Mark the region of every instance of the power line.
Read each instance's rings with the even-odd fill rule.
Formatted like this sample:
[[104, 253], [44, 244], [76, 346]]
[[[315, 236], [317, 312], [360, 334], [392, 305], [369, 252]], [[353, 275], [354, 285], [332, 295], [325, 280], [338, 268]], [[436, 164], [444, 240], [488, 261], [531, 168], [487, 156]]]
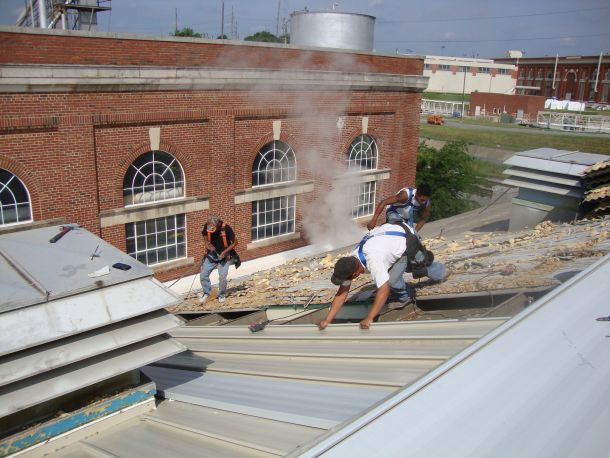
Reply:
[[546, 40], [566, 39], [605, 36], [610, 35], [610, 33], [598, 33], [600, 34], [576, 35], [565, 36], [545, 37], [514, 38], [490, 39], [464, 40], [448, 40], [450, 39], [441, 40], [378, 40], [377, 43], [441, 43], [445, 44], [460, 43], [470, 43], [493, 42], [527, 41]]
[[610, 8], [610, 6], [606, 6], [604, 7], [586, 8], [574, 10], [570, 10], [551, 12], [537, 13], [523, 14], [511, 15], [497, 16], [475, 17], [452, 18], [442, 19], [420, 19], [401, 21], [403, 23], [415, 23], [438, 22], [451, 22], [458, 21], [481, 20], [497, 19], [520, 18], [527, 17], [544, 16], [576, 13], [588, 11], [596, 11]]

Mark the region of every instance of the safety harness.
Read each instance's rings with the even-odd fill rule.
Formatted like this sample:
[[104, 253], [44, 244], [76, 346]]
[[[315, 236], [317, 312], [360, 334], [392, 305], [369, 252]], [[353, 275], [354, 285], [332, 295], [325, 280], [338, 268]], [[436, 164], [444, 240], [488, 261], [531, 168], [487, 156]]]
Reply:
[[426, 258], [426, 251], [419, 239], [412, 231], [412, 229], [404, 223], [398, 222], [393, 224], [397, 225], [403, 228], [405, 232], [395, 231], [386, 231], [375, 234], [366, 234], [360, 242], [358, 246], [357, 254], [360, 261], [365, 268], [368, 268], [363, 252], [363, 248], [366, 242], [374, 237], [385, 235], [405, 237], [406, 241], [406, 249], [402, 256], [407, 256], [410, 263], [418, 263], [416, 262], [418, 252], [424, 253], [423, 254], [424, 261]]
[[[220, 233], [223, 243], [224, 248], [226, 249], [229, 245], [227, 240], [226, 229], [226, 223], [222, 221], [221, 229], [221, 233]], [[216, 231], [211, 231], [206, 229], [208, 241], [211, 243], [211, 238], [212, 234]], [[206, 227], [207, 229], [207, 224]]]
[[413, 188], [405, 188], [407, 192], [408, 196], [408, 201], [403, 204], [393, 204], [388, 207], [387, 213], [393, 212], [400, 216], [400, 213], [396, 210], [409, 207], [409, 225], [413, 227], [414, 217], [414, 212], [413, 197], [415, 193]]
[[[220, 230], [220, 235], [222, 239], [223, 245], [225, 249], [229, 246], [226, 233], [226, 223], [222, 222]], [[216, 251], [208, 252], [206, 257], [212, 262], [217, 264], [223, 261], [223, 259], [219, 259]], [[211, 231], [207, 229], [207, 223], [206, 226], [206, 231], [208, 242], [212, 244], [212, 235], [217, 231]]]

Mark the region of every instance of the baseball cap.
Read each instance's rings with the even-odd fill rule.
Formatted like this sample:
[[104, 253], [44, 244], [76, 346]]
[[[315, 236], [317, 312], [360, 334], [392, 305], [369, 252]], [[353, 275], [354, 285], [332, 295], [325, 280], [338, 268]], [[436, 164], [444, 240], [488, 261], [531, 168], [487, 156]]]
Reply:
[[350, 280], [357, 268], [358, 261], [355, 257], [352, 256], [348, 257], [342, 257], [335, 263], [334, 270], [333, 274], [331, 278], [331, 282], [335, 285], [341, 285], [344, 281]]

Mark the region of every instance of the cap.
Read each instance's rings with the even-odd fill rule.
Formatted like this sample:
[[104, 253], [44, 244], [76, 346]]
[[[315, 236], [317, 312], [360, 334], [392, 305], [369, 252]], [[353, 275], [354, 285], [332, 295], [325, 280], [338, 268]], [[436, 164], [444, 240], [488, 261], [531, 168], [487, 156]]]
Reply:
[[351, 279], [354, 273], [357, 269], [357, 265], [358, 261], [355, 257], [352, 256], [348, 257], [343, 257], [338, 260], [335, 265], [333, 274], [331, 278], [331, 282], [335, 285], [340, 285], [344, 282]]

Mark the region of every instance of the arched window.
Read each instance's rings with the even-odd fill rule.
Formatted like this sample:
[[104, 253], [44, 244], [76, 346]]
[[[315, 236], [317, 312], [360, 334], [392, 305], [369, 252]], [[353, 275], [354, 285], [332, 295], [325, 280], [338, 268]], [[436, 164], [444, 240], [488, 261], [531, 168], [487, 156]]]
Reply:
[[[295, 206], [296, 196], [293, 194], [267, 199], [252, 202], [252, 217], [251, 236], [252, 242], [295, 232]], [[252, 187], [289, 182], [296, 180], [296, 163], [294, 151], [288, 144], [280, 141], [273, 141], [262, 147], [255, 159], [252, 170]]]
[[[130, 166], [124, 177], [123, 193], [125, 206], [145, 204], [184, 197], [184, 183], [182, 167], [173, 155], [163, 151], [150, 151], [138, 157]], [[126, 253], [145, 264], [152, 265], [186, 257], [186, 215], [183, 213], [135, 222], [125, 224], [126, 244]]]
[[184, 196], [184, 184], [182, 168], [179, 162], [169, 153], [162, 151], [150, 151], [138, 157], [130, 166], [124, 178], [123, 192], [125, 205], [135, 205], [166, 200]]
[[352, 171], [359, 170], [371, 170], [377, 168], [377, 161], [378, 157], [377, 152], [377, 146], [373, 138], [367, 135], [360, 135], [354, 139], [349, 148], [348, 157], [348, 170]]
[[29, 194], [26, 187], [18, 177], [9, 171], [0, 168], [0, 225], [4, 225], [28, 222], [32, 220], [32, 214]]
[[[373, 170], [377, 168], [378, 156], [377, 146], [373, 138], [367, 135], [358, 135], [352, 142], [349, 148], [347, 162], [349, 172], [353, 172], [369, 170]], [[352, 218], [357, 218], [373, 214], [375, 207], [376, 181], [368, 181], [359, 184], [352, 187]]]
[[252, 186], [258, 186], [267, 185], [296, 180], [296, 164], [294, 152], [289, 145], [281, 141], [274, 141], [265, 145], [259, 152], [254, 162], [252, 172]]

